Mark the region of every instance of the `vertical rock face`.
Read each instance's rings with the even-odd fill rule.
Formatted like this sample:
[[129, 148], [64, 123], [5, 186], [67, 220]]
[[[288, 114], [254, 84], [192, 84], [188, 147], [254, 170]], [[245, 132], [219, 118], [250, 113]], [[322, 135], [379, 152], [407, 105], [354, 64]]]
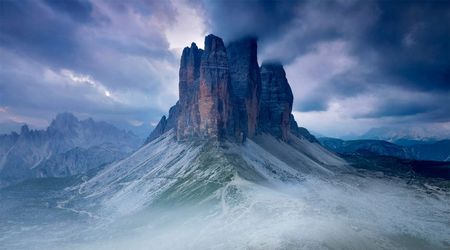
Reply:
[[183, 139], [190, 136], [198, 135], [199, 131], [200, 117], [198, 107], [200, 66], [203, 50], [197, 48], [196, 44], [192, 43], [190, 48], [186, 47], [183, 51], [180, 63], [179, 78], [179, 103], [180, 115], [177, 121], [177, 135], [178, 139]]
[[230, 73], [232, 91], [234, 99], [234, 105], [237, 115], [236, 128], [238, 134], [243, 133], [243, 137], [253, 137], [256, 132], [257, 120], [259, 104], [259, 97], [261, 90], [261, 77], [259, 67], [257, 60], [257, 42], [255, 38], [246, 38], [231, 43], [228, 45], [227, 50]]
[[232, 112], [230, 93], [230, 75], [226, 50], [222, 39], [213, 35], [208, 35], [205, 39], [205, 49], [201, 59], [200, 72], [199, 93], [198, 106], [200, 118], [200, 134], [202, 137], [215, 138], [220, 138], [225, 135], [233, 132], [232, 118], [231, 120]]
[[209, 34], [205, 39], [205, 50], [200, 50], [194, 42], [183, 50], [180, 63], [179, 80], [179, 102], [170, 110], [168, 118], [162, 117], [158, 125], [148, 138], [147, 143], [173, 128], [176, 130], [177, 140], [184, 140], [195, 137], [197, 138], [228, 139], [241, 142], [248, 138], [252, 138], [261, 132], [268, 133], [278, 138], [286, 141], [290, 132], [295, 135], [310, 140], [316, 140], [304, 129], [298, 127], [291, 113], [293, 101], [293, 95], [282, 65], [278, 63], [263, 63], [260, 69], [257, 60], [257, 44], [255, 38], [247, 38], [232, 42], [226, 48], [221, 38]]
[[290, 115], [292, 110], [293, 96], [291, 89], [287, 80], [285, 72], [282, 65], [278, 63], [264, 63], [261, 67], [261, 76], [262, 84], [260, 104], [258, 125], [261, 132], [270, 133], [284, 140], [287, 140], [290, 127]]

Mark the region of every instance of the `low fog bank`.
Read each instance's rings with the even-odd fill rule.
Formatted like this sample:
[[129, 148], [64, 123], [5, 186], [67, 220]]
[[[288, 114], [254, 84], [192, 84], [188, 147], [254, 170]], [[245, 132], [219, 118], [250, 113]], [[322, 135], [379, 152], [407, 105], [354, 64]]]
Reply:
[[[211, 194], [207, 202], [189, 206], [142, 207], [139, 212], [124, 215], [104, 213], [108, 208], [79, 210], [65, 198], [55, 198], [54, 202], [44, 201], [37, 201], [21, 214], [16, 210], [14, 227], [3, 228], [0, 240], [0, 248], [11, 249], [296, 249], [300, 248], [311, 249], [448, 249], [450, 245], [450, 194], [448, 190], [425, 184], [407, 184], [403, 179], [348, 175], [340, 175], [333, 179], [310, 177], [297, 184], [282, 184], [270, 187], [259, 185], [236, 177], [224, 187]], [[11, 212], [14, 208], [14, 200], [9, 199], [7, 204], [2, 203], [2, 212]], [[123, 206], [134, 206], [132, 198], [127, 205], [127, 200], [123, 200]], [[40, 214], [32, 220], [25, 218], [31, 214]], [[2, 217], [2, 224], [7, 223], [5, 213]], [[2, 202], [8, 191], [2, 191]]]

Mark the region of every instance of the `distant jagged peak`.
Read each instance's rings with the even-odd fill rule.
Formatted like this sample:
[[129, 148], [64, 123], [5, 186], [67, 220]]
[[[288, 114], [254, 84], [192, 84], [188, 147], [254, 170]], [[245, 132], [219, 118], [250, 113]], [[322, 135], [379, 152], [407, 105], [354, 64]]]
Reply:
[[25, 124], [21, 126], [21, 130], [20, 133], [21, 135], [25, 135], [29, 134], [30, 130], [27, 124]]
[[77, 117], [73, 114], [69, 112], [61, 112], [63, 113], [58, 113], [55, 118], [54, 121], [59, 122], [63, 122], [70, 123], [77, 122], [79, 121]]
[[71, 113], [67, 112], [63, 112], [56, 115], [55, 119], [53, 119], [48, 128], [48, 131], [52, 131], [67, 132], [72, 131], [79, 123], [79, 121], [77, 117]]
[[67, 112], [61, 112], [63, 113], [58, 113], [52, 121], [52, 123], [59, 124], [68, 124], [75, 123], [79, 122], [79, 120], [73, 113]]
[[55, 119], [52, 120], [46, 131], [49, 135], [53, 135], [57, 134], [65, 136], [75, 136], [80, 133], [82, 134], [85, 133], [92, 134], [92, 137], [113, 136], [131, 137], [130, 138], [136, 137], [132, 132], [121, 129], [107, 122], [103, 121], [97, 121], [90, 117], [82, 120], [78, 119], [75, 115], [69, 112], [64, 112], [56, 115]]

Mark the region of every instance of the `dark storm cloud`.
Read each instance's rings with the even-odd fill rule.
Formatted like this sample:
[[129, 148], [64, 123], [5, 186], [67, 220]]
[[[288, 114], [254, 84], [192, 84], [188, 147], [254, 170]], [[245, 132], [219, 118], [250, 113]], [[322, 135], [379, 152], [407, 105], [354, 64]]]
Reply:
[[360, 2], [340, 3], [336, 1], [287, 1], [269, 0], [259, 1], [255, 0], [245, 1], [231, 1], [219, 0], [217, 1], [204, 1], [203, 5], [212, 31], [228, 40], [238, 38], [249, 34], [259, 36], [262, 46], [269, 46], [271, 42], [277, 41], [277, 46], [281, 43], [285, 47], [279, 47], [270, 56], [285, 62], [289, 62], [318, 42], [330, 40], [342, 37], [354, 37], [359, 32], [372, 23], [378, 12], [376, 6], [371, 2]]
[[376, 53], [377, 57], [372, 62], [385, 73], [404, 77], [404, 83], [414, 85], [419, 88], [443, 88], [450, 89], [449, 79], [450, 35], [450, 1], [378, 1], [274, 1], [210, 1], [204, 4], [208, 11], [212, 30], [228, 39], [232, 39], [247, 34], [258, 35], [264, 45], [271, 47], [263, 42], [267, 40], [282, 40], [281, 44], [285, 45], [269, 56], [276, 57], [288, 63], [309, 49], [311, 45], [321, 41], [326, 41], [340, 38], [351, 42], [355, 54], [371, 60], [369, 53]]
[[250, 0], [246, 1], [203, 1], [204, 5], [212, 33], [216, 33], [226, 40], [235, 39], [240, 37], [249, 35], [256, 36], [262, 39], [271, 38], [275, 38], [284, 32], [288, 32], [290, 28], [288, 24], [295, 18], [299, 7], [301, 3], [297, 1], [285, 1]]
[[304, 99], [295, 106], [292, 108], [295, 110], [306, 112], [317, 111], [326, 111], [328, 108], [328, 104], [327, 99], [321, 98], [314, 98], [310, 99]]
[[[0, 38], [3, 46], [15, 50], [25, 56], [34, 56], [48, 64], [69, 67], [77, 67], [87, 63], [93, 48], [102, 46], [111, 48], [120, 52], [162, 58], [170, 56], [166, 49], [168, 45], [165, 37], [155, 33], [152, 40], [144, 41], [145, 37], [135, 34], [125, 37], [114, 37], [104, 36], [97, 40], [89, 41], [89, 37], [83, 37], [83, 29], [91, 29], [92, 33], [86, 35], [96, 36], [96, 31], [100, 31], [109, 25], [114, 25], [115, 12], [108, 16], [103, 13], [96, 13], [94, 18], [92, 2], [81, 0], [60, 1], [56, 0], [38, 1], [29, 0], [19, 1], [1, 1], [0, 30], [1, 28]], [[156, 1], [151, 2], [139, 1], [129, 1], [124, 5], [119, 1], [105, 1], [100, 3], [123, 14], [131, 9], [147, 15], [158, 15], [162, 22], [168, 22], [174, 11], [169, 3]], [[117, 20], [122, 22], [125, 29], [128, 20]], [[126, 31], [116, 30], [118, 34], [126, 34]], [[135, 28], [130, 25], [129, 30]], [[85, 44], [86, 40], [92, 44]], [[155, 11], [162, 11], [162, 14]]]
[[361, 84], [361, 78], [355, 79], [353, 75], [349, 73], [347, 74], [339, 74], [334, 76], [332, 81], [328, 84], [321, 85], [317, 87], [312, 95], [309, 95], [297, 100], [294, 109], [300, 111], [306, 112], [315, 111], [325, 111], [329, 108], [328, 102], [332, 99], [344, 98], [350, 96], [355, 96], [361, 93], [364, 93], [368, 91], [368, 86], [365, 84]]
[[365, 55], [364, 51], [370, 48], [379, 55], [376, 61], [376, 65], [384, 74], [391, 75], [399, 80], [399, 84], [418, 89], [425, 90], [441, 89], [449, 91], [450, 89], [450, 1], [435, 1], [395, 2], [383, 1], [378, 4], [379, 12], [378, 20], [367, 31], [356, 44], [358, 53]]
[[63, 16], [57, 16], [45, 5], [40, 2], [27, 0], [21, 1], [7, 1], [0, 1], [0, 36], [1, 46], [15, 51], [22, 56], [30, 56], [39, 57], [50, 62], [63, 63], [71, 60], [76, 52], [76, 43], [74, 35], [78, 25]]
[[45, 0], [45, 1], [50, 7], [56, 9], [54, 10], [62, 12], [61, 13], [61, 14], [70, 16], [74, 20], [83, 22], [86, 21], [86, 22], [92, 20], [91, 14], [93, 9], [92, 5], [89, 1], [83, 0], [62, 1], [60, 0]]
[[435, 110], [437, 108], [435, 105], [426, 103], [415, 103], [392, 100], [390, 101], [381, 103], [376, 107], [376, 111], [369, 113], [365, 115], [361, 116], [361, 118], [377, 118], [388, 117], [409, 116], [416, 115], [425, 113], [431, 111]]

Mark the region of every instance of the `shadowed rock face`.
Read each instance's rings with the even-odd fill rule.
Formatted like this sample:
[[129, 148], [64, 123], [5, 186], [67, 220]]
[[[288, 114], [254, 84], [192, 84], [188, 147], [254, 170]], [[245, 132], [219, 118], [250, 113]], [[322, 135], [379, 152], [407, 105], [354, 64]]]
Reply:
[[169, 118], [163, 117], [146, 142], [152, 141], [171, 129], [176, 129], [177, 140], [184, 140], [195, 137], [197, 138], [220, 139], [226, 138], [235, 141], [242, 142], [247, 138], [254, 138], [257, 133], [268, 133], [280, 139], [287, 141], [291, 131], [295, 136], [305, 138], [311, 141], [316, 140], [306, 131], [298, 127], [291, 113], [293, 100], [293, 96], [282, 65], [277, 63], [264, 63], [260, 69], [257, 60], [257, 44], [255, 38], [247, 38], [232, 42], [226, 48], [221, 38], [209, 34], [205, 39], [205, 50], [200, 50], [194, 42], [183, 50], [180, 63], [179, 80], [179, 101], [170, 111]]
[[285, 72], [282, 65], [277, 63], [264, 63], [261, 67], [261, 74], [262, 84], [258, 124], [260, 131], [270, 133], [284, 140], [287, 140], [290, 129], [290, 115], [292, 110], [293, 96], [291, 89], [287, 80]]
[[257, 120], [259, 105], [259, 97], [261, 90], [261, 77], [259, 67], [257, 60], [257, 42], [255, 38], [246, 38], [230, 43], [227, 48], [228, 60], [230, 70], [231, 84], [234, 100], [234, 104], [237, 111], [237, 122], [236, 129], [238, 130], [238, 134], [243, 133], [243, 136], [252, 138], [256, 132]]

